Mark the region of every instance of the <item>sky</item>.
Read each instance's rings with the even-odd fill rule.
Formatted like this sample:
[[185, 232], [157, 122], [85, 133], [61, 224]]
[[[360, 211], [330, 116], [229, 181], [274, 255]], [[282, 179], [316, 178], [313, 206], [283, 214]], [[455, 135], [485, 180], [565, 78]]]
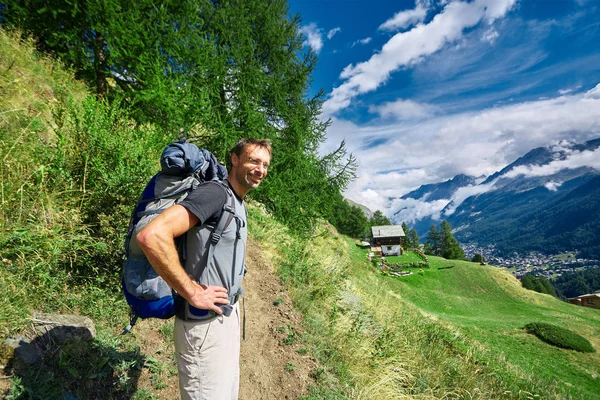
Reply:
[[[345, 139], [347, 149], [358, 158], [357, 179], [344, 191], [347, 198], [390, 216], [402, 208], [407, 221], [432, 213], [424, 204], [405, 204], [397, 198], [425, 184], [445, 181], [459, 174], [481, 177], [492, 175], [536, 147], [579, 143], [600, 137], [600, 0], [289, 0], [290, 14], [300, 14], [305, 46], [312, 48], [319, 58], [309, 95], [324, 89], [323, 118], [332, 120], [321, 150], [324, 154], [333, 150]], [[565, 165], [588, 165], [598, 169], [599, 154], [574, 153]], [[520, 173], [547, 173], [531, 168]], [[440, 202], [433, 208], [442, 209], [446, 203]], [[556, 190], [556, 186], [549, 185], [547, 190]]]

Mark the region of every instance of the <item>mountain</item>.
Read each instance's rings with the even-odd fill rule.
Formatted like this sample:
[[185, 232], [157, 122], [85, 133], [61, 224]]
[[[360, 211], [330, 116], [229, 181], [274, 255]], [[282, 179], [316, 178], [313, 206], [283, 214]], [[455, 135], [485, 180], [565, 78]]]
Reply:
[[[478, 185], [460, 175], [449, 181], [423, 186], [401, 198], [418, 198], [425, 202], [447, 198], [448, 203], [440, 214], [442, 219], [446, 219], [454, 228], [456, 238], [462, 242], [472, 242], [482, 246], [494, 244], [500, 253], [539, 251], [545, 253], [578, 250], [580, 258], [600, 258], [600, 171], [577, 161], [585, 157], [593, 159], [595, 151], [600, 147], [600, 139], [596, 139], [580, 144], [562, 144], [558, 146], [535, 148], [501, 170], [490, 176]], [[436, 224], [440, 222], [430, 216], [415, 221], [414, 226], [421, 237], [425, 236], [432, 223]], [[460, 188], [467, 188], [474, 195], [461, 199], [454, 198]]]
[[369, 219], [373, 218], [374, 212], [369, 209], [368, 207], [358, 203], [354, 202], [351, 200], [347, 198], [344, 198], [346, 202], [348, 202], [350, 205], [355, 206], [361, 209], [366, 217]]
[[406, 199], [410, 198], [431, 201], [451, 198], [459, 188], [477, 184], [477, 178], [461, 174], [459, 174], [452, 179], [441, 183], [421, 185], [418, 189], [401, 196], [402, 199]]

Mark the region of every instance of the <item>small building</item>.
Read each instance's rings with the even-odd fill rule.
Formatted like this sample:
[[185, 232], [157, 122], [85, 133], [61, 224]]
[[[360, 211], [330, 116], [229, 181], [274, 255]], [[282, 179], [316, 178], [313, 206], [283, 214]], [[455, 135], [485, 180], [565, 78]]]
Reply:
[[373, 238], [374, 246], [381, 248], [381, 256], [396, 255], [402, 255], [402, 247], [404, 243], [406, 235], [400, 225], [386, 225], [384, 226], [375, 226], [371, 227]]
[[569, 298], [568, 301], [572, 304], [599, 309], [600, 309], [600, 293], [594, 293], [592, 294], [587, 294], [572, 298]]

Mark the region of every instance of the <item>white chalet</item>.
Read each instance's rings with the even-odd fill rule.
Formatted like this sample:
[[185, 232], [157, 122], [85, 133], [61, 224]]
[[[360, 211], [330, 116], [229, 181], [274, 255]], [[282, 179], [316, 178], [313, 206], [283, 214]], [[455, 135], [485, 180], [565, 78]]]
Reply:
[[386, 225], [384, 226], [375, 226], [371, 227], [373, 237], [374, 247], [381, 247], [381, 253], [383, 256], [392, 255], [402, 255], [402, 246], [404, 243], [405, 237], [405, 233], [400, 225]]

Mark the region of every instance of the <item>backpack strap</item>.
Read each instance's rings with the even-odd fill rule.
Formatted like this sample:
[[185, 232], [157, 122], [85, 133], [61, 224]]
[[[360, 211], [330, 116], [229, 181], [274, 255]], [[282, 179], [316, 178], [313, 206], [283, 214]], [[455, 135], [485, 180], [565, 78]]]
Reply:
[[212, 260], [214, 256], [214, 252], [215, 248], [219, 242], [223, 233], [228, 227], [234, 218], [235, 216], [235, 200], [233, 195], [227, 187], [226, 190], [231, 203], [227, 204], [227, 202], [223, 207], [222, 213], [218, 223], [215, 227], [210, 236], [210, 242], [208, 251], [207, 262], [208, 264]]

